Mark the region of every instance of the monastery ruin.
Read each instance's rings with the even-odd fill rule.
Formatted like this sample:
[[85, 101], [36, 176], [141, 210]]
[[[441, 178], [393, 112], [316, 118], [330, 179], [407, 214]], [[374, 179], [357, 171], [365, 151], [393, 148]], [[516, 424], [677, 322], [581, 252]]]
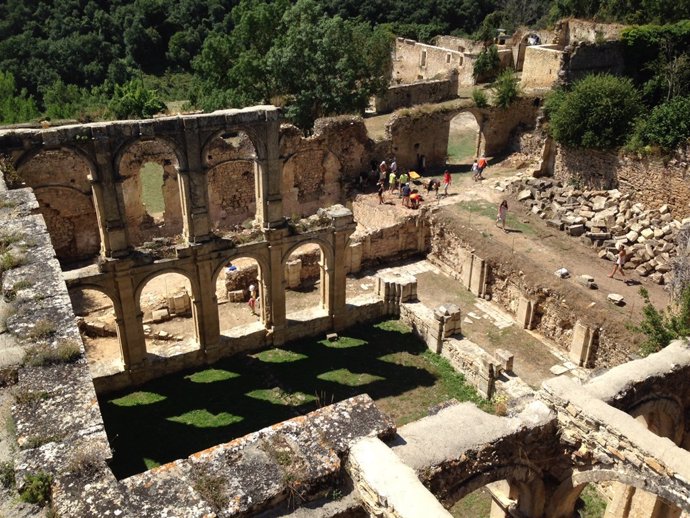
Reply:
[[[680, 156], [665, 164], [598, 153], [574, 153], [551, 142], [541, 128], [542, 88], [603, 63], [588, 40], [615, 47], [615, 28], [570, 23], [552, 34], [540, 34], [542, 45], [528, 47], [523, 33], [501, 55], [521, 70], [524, 85], [537, 88], [505, 110], [477, 107], [468, 99], [393, 112], [382, 136], [374, 137], [361, 117], [320, 119], [309, 137], [283, 121], [279, 108], [268, 106], [142, 120], [0, 130], [0, 153], [5, 156], [0, 197], [4, 331], [0, 391], [11, 399], [18, 446], [12, 468], [20, 492], [39, 473], [50, 474], [51, 510], [59, 517], [398, 517], [449, 517], [452, 506], [481, 488], [491, 496], [490, 517], [569, 518], [579, 516], [584, 488], [595, 485], [607, 493], [606, 518], [676, 518], [690, 514], [690, 344], [684, 339], [642, 359], [637, 354], [639, 343], [627, 324], [640, 316], [640, 307], [610, 305], [603, 273], [597, 291], [583, 273], [608, 271], [616, 244], [624, 240], [634, 252], [635, 278], [662, 300], [680, 231], [688, 225], [687, 161]], [[153, 468], [119, 477], [112, 469], [112, 441], [98, 399], [176, 373], [279, 347], [310, 336], [336, 339], [354, 325], [400, 319], [427, 350], [442, 357], [484, 397], [505, 407], [492, 415], [467, 402], [450, 401], [429, 409], [428, 415], [400, 426], [365, 392], [237, 437]], [[395, 156], [400, 168], [438, 171], [446, 167], [452, 122], [459, 115], [475, 121], [471, 155], [505, 156], [506, 174], [432, 204], [432, 193], [418, 211], [374, 203], [375, 195], [357, 188], [357, 178], [374, 161]], [[449, 36], [432, 47], [398, 39], [392, 94], [378, 102], [383, 111], [455, 95], [476, 50]], [[488, 226], [481, 222], [481, 188], [490, 201], [507, 196], [525, 231], [493, 236], [493, 204]], [[439, 289], [422, 296], [426, 271], [433, 271], [444, 287], [459, 286], [471, 301], [468, 312]], [[547, 240], [560, 246], [559, 266], [581, 275], [571, 280], [554, 277], [554, 266], [538, 248]], [[529, 374], [529, 360], [545, 354], [562, 369], [541, 378]], [[521, 351], [499, 340], [509, 326], [535, 347]], [[486, 347], [468, 340], [472, 327], [490, 326]], [[256, 316], [246, 308], [250, 283], [257, 294]], [[294, 294], [307, 282], [315, 288], [298, 300]], [[433, 78], [450, 64], [456, 69], [449, 78]], [[162, 201], [156, 209], [148, 196], [154, 190]], [[243, 321], [228, 316], [241, 308]], [[106, 342], [115, 353], [103, 356]]]

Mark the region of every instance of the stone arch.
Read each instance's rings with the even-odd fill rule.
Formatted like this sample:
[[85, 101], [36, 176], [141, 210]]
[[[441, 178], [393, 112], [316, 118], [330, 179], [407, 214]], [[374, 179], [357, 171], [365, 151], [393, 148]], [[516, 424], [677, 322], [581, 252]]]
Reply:
[[677, 396], [670, 394], [669, 395], [657, 396], [643, 400], [637, 403], [626, 412], [636, 418], [643, 418], [648, 429], [657, 435], [668, 438], [678, 445], [683, 443], [685, 432], [685, 414], [683, 405]]
[[[238, 272], [240, 276], [239, 282], [244, 285], [242, 289], [246, 289], [249, 284], [256, 284], [258, 289], [258, 295], [261, 300], [258, 313], [261, 322], [265, 325], [270, 317], [270, 303], [271, 299], [270, 288], [270, 272], [268, 264], [265, 259], [258, 254], [252, 252], [244, 253], [243, 252], [227, 254], [222, 261], [218, 263], [214, 270], [212, 277], [212, 284], [214, 291], [214, 301], [217, 305], [219, 313], [219, 319], [222, 330], [223, 326], [223, 321], [218, 302], [217, 289], [219, 278], [226, 265], [237, 260], [249, 259], [255, 262], [257, 266], [256, 274], [252, 271], [252, 267], [246, 268], [246, 271], [242, 271]], [[245, 296], [249, 294], [245, 291]]]
[[92, 258], [99, 254], [101, 244], [98, 223], [94, 206], [90, 196], [70, 187], [62, 186], [35, 187], [34, 192], [39, 204], [39, 209], [46, 223], [56, 255], [61, 261], [70, 262]]
[[[291, 254], [306, 245], [315, 245], [319, 246], [320, 256], [317, 264], [318, 270], [318, 279], [320, 286], [318, 308], [329, 311], [331, 310], [331, 295], [333, 290], [332, 283], [334, 276], [333, 268], [335, 257], [334, 249], [329, 242], [319, 238], [312, 238], [295, 242], [285, 250], [281, 259], [281, 275], [283, 279], [282, 285], [283, 289], [292, 288], [301, 292], [304, 287], [302, 282], [306, 279], [315, 279], [315, 276], [309, 275], [309, 268], [313, 268], [315, 264], [308, 260], [306, 264], [302, 262], [289, 263]], [[288, 298], [286, 295], [285, 300], [285, 313], [287, 314]]]
[[[186, 331], [192, 331], [188, 334], [193, 335], [194, 342], [197, 346], [201, 345], [201, 335], [203, 331], [199, 326], [200, 320], [199, 309], [196, 302], [201, 300], [200, 288], [194, 275], [184, 269], [171, 267], [163, 270], [152, 272], [141, 279], [137, 284], [134, 293], [137, 312], [141, 319], [140, 322], [145, 323], [147, 314], [143, 306], [142, 301], [143, 293], [146, 287], [155, 279], [162, 276], [172, 274], [179, 275], [188, 282], [191, 293], [188, 293], [189, 298], [183, 297], [179, 300], [185, 300], [189, 307], [183, 311], [190, 311], [191, 315], [191, 324]], [[174, 317], [176, 312], [178, 317], [180, 314], [175, 302], [178, 297], [172, 297], [173, 304], [171, 307], [169, 298], [163, 306], [168, 310], [166, 314], [168, 318]], [[151, 326], [154, 327], [156, 321], [153, 317]], [[150, 345], [147, 341], [146, 347], [148, 352]], [[149, 339], [156, 339], [153, 335], [149, 335]], [[154, 317], [153, 307], [150, 315]], [[146, 328], [144, 328], [144, 333], [146, 336]], [[166, 292], [166, 296], [171, 294]]]
[[[87, 193], [91, 190], [89, 175], [96, 176], [98, 170], [92, 157], [82, 149], [78, 147], [64, 145], [58, 148], [50, 148], [38, 147], [30, 149], [17, 157], [13, 164], [18, 173], [22, 176], [28, 186], [33, 187], [37, 186], [58, 184], [76, 187], [82, 192]], [[64, 169], [67, 174], [68, 182], [56, 180], [56, 167], [61, 161], [66, 162]], [[23, 177], [21, 173], [27, 174], [26, 169], [30, 164], [42, 166], [39, 170], [29, 172], [30, 178]], [[48, 155], [43, 163], [36, 164], [42, 155]], [[63, 155], [62, 160], [59, 155]]]
[[212, 228], [223, 230], [227, 230], [249, 218], [253, 218], [256, 211], [256, 185], [257, 151], [253, 142], [245, 130], [235, 131], [216, 132], [214, 137], [208, 140], [203, 150], [202, 161], [208, 169], [207, 180], [209, 203], [209, 212]]
[[526, 516], [542, 516], [545, 504], [545, 488], [541, 471], [532, 465], [524, 464], [513, 464], [511, 465], [500, 466], [474, 474], [469, 478], [463, 480], [453, 488], [446, 492], [442, 500], [445, 506], [449, 508], [463, 498], [478, 489], [499, 481], [506, 481], [510, 487], [510, 494], [515, 494], [519, 511]]
[[[133, 140], [122, 146], [116, 155], [116, 169], [118, 176], [122, 181], [122, 189], [125, 208], [125, 216], [132, 244], [136, 246], [153, 237], [164, 236], [173, 236], [182, 233], [183, 222], [180, 184], [178, 176], [179, 170], [184, 169], [183, 157], [174, 143], [164, 138], [156, 138], [150, 139], [139, 139]], [[160, 199], [158, 198], [157, 187], [152, 185], [149, 193], [151, 207], [147, 207], [144, 199], [145, 189], [144, 184], [149, 178], [142, 177], [142, 170], [145, 164], [154, 164], [153, 169], [145, 172], [153, 177], [160, 175], [161, 188]]]
[[576, 503], [587, 484], [601, 482], [615, 482], [651, 493], [662, 499], [670, 505], [682, 508], [683, 502], [678, 500], [672, 489], [668, 489], [664, 483], [650, 485], [649, 477], [619, 467], [608, 469], [596, 467], [586, 470], [574, 470], [569, 477], [562, 481], [547, 502], [545, 518], [570, 518], [574, 515]]
[[331, 205], [340, 202], [340, 181], [342, 169], [342, 165], [338, 157], [332, 152], [319, 146], [310, 146], [299, 150], [287, 158], [283, 165], [283, 173], [284, 213], [289, 216], [297, 215], [301, 217], [311, 214], [319, 207]]
[[[471, 164], [473, 158], [478, 156], [483, 152], [484, 146], [484, 140], [481, 125], [481, 117], [477, 114], [470, 110], [463, 110], [456, 113], [450, 118], [448, 126], [448, 153], [446, 161], [447, 165], [456, 165], [461, 163], [465, 165]], [[471, 148], [469, 156], [465, 155], [465, 147]], [[467, 141], [471, 138], [471, 144]]]
[[311, 244], [317, 244], [320, 248], [327, 266], [330, 267], [333, 265], [334, 255], [334, 250], [330, 242], [326, 240], [317, 237], [313, 237], [306, 240], [298, 241], [292, 244], [283, 254], [281, 261], [283, 267], [292, 253], [301, 246]]
[[[114, 324], [117, 335], [116, 339], [118, 344], [120, 368], [124, 370], [124, 366], [128, 364], [128, 352], [123, 346], [121, 337], [123, 333], [122, 326], [122, 320], [123, 316], [121, 303], [116, 292], [108, 287], [98, 284], [84, 283], [77, 286], [68, 287], [68, 291], [72, 304], [75, 308], [75, 313], [80, 316], [84, 316], [76, 312], [76, 308], [83, 303], [77, 297], [83, 298], [86, 291], [94, 291], [106, 297], [111, 304], [115, 320]], [[109, 372], [112, 367], [107, 365], [101, 366], [99, 365], [94, 372], [102, 371]], [[105, 335], [96, 335], [99, 336], [107, 336]]]

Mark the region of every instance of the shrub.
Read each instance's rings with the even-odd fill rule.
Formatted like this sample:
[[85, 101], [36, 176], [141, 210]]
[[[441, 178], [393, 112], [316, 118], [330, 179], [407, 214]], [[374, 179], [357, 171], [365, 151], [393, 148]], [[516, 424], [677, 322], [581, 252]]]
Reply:
[[636, 126], [635, 131], [630, 141], [631, 147], [637, 149], [647, 146], [657, 146], [667, 151], [673, 150], [690, 139], [690, 97], [676, 97], [654, 108], [648, 116], [642, 117]]
[[690, 335], [690, 286], [686, 286], [681, 295], [675, 307], [671, 307], [665, 311], [660, 311], [651, 303], [647, 289], [641, 288], [640, 293], [645, 303], [643, 310], [643, 318], [639, 326], [631, 326], [632, 330], [642, 333], [647, 337], [642, 344], [640, 351], [644, 356], [660, 350], [667, 346], [674, 339]]
[[506, 70], [500, 74], [492, 86], [492, 91], [494, 95], [494, 104], [498, 107], [505, 109], [509, 107], [520, 95], [520, 89], [517, 77], [512, 70]]
[[550, 118], [550, 130], [553, 137], [559, 142], [569, 146], [581, 148], [610, 149], [619, 146], [625, 142], [641, 109], [641, 97], [630, 80], [606, 74], [590, 75], [575, 83], [571, 91], [558, 93], [550, 97], [546, 107]]
[[150, 118], [155, 114], [165, 110], [165, 106], [154, 90], [145, 88], [142, 81], [134, 80], [122, 85], [116, 85], [112, 99], [108, 106], [110, 110], [116, 118], [120, 119], [133, 118]]
[[37, 345], [27, 350], [25, 360], [28, 365], [35, 366], [45, 366], [59, 364], [71, 363], [77, 360], [81, 357], [81, 349], [78, 343], [73, 340], [62, 340], [54, 348], [46, 344]]
[[498, 72], [500, 65], [500, 60], [498, 54], [498, 48], [494, 45], [491, 46], [482, 50], [476, 60], [473, 67], [473, 76], [477, 82], [493, 79]]
[[6, 489], [15, 487], [15, 476], [14, 467], [11, 462], [4, 461], [0, 463], [0, 485]]
[[472, 98], [476, 106], [480, 108], [484, 108], [488, 106], [488, 99], [486, 93], [482, 90], [478, 88], [474, 88], [472, 92]]
[[52, 476], [45, 472], [39, 472], [34, 475], [27, 475], [25, 479], [24, 489], [20, 493], [20, 497], [21, 501], [40, 505], [44, 505], [50, 501], [51, 493]]

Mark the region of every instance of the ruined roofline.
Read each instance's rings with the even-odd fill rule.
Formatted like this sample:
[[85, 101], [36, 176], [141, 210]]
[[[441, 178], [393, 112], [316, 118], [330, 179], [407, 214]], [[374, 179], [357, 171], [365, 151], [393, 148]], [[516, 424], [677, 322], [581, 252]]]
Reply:
[[201, 123], [208, 121], [215, 121], [220, 118], [224, 118], [230, 124], [240, 123], [282, 121], [282, 113], [281, 109], [272, 105], [259, 105], [238, 109], [229, 109], [219, 110], [207, 113], [174, 115], [145, 119], [114, 120], [79, 124], [68, 124], [60, 126], [52, 126], [45, 128], [12, 128], [0, 129], [0, 138], [13, 135], [23, 136], [30, 135], [39, 135], [59, 131], [70, 131], [112, 127], [119, 128], [135, 125], [162, 126], [175, 122], [197, 121]]

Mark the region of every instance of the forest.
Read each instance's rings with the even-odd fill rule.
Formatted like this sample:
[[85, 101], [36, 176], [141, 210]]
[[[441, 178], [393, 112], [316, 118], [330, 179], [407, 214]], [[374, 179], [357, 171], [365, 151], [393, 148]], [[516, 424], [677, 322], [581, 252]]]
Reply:
[[192, 106], [208, 109], [274, 101], [287, 105], [287, 117], [302, 126], [308, 126], [316, 117], [363, 110], [370, 95], [386, 87], [393, 34], [427, 42], [437, 34], [453, 34], [488, 39], [500, 28], [510, 31], [520, 25], [546, 27], [565, 15], [640, 24], [663, 24], [690, 17], [690, 0], [431, 0], [415, 2], [399, 0], [183, 0], [5, 0], [0, 3], [0, 120], [10, 123], [39, 118], [88, 120], [152, 115], [164, 107], [162, 101], [185, 100]]

